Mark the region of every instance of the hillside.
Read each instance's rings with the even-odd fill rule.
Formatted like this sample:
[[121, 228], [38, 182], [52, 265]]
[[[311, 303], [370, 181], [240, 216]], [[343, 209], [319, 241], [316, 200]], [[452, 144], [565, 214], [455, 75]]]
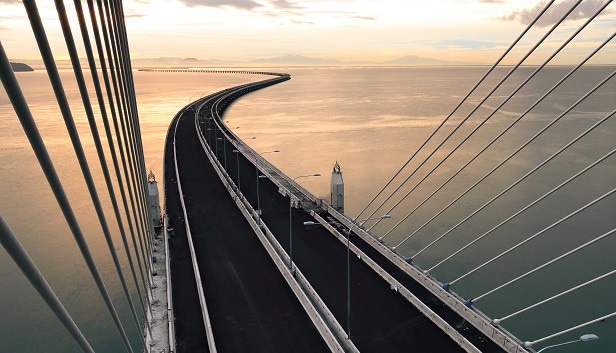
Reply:
[[27, 65], [28, 64], [20, 63], [16, 63], [10, 62], [11, 66], [14, 72], [27, 72], [34, 71], [34, 69]]

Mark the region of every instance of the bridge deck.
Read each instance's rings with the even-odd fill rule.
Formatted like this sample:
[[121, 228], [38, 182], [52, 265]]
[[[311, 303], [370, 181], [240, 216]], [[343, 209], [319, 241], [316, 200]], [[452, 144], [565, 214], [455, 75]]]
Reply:
[[[328, 351], [321, 338], [307, 338], [317, 333], [250, 226], [223, 185], [201, 146], [195, 127], [195, 110], [191, 108], [181, 113], [177, 133], [178, 167], [202, 278], [217, 346], [223, 351], [235, 351], [248, 347], [255, 352], [255, 346], [268, 352], [297, 350], [300, 346], [310, 351]], [[263, 221], [281, 246], [288, 251], [292, 242], [292, 260], [311, 284], [335, 318], [346, 330], [350, 326], [347, 317], [347, 250], [324, 226], [305, 227], [304, 221], [314, 221], [308, 210], [318, 211], [321, 207], [299, 191], [288, 178], [243, 144], [222, 139], [221, 124], [209, 119], [200, 121], [199, 127], [204, 132], [204, 137], [230, 178], [255, 210], [260, 203]], [[419, 310], [396, 291], [391, 290], [389, 283], [362, 261], [351, 258], [351, 340], [361, 352], [432, 352], [436, 351], [463, 352], [462, 348]], [[366, 252], [404, 285], [423, 296], [421, 288], [364, 243]], [[477, 333], [466, 339], [486, 353], [501, 351], [497, 346]], [[219, 96], [203, 100], [201, 111], [216, 115], [221, 109]], [[290, 209], [286, 188], [292, 191], [294, 200], [300, 200], [303, 207]], [[459, 317], [448, 317], [449, 324], [465, 330], [464, 320]], [[259, 168], [270, 180], [257, 178], [255, 159], [259, 159]], [[439, 312], [440, 303], [426, 303]], [[176, 222], [182, 222], [176, 210]], [[305, 335], [298, 340], [294, 334]], [[232, 153], [236, 149], [243, 153]]]
[[[227, 193], [199, 144], [194, 126], [194, 112], [183, 114], [179, 119], [176, 142], [178, 166], [190, 224], [217, 348], [219, 352], [323, 352], [329, 350], [308, 317], [248, 224]], [[183, 325], [176, 328], [179, 352], [191, 352], [208, 351], [204, 337], [196, 331], [203, 330], [203, 319], [190, 315], [201, 312], [193, 290], [194, 277], [192, 270], [178, 265], [188, 254], [182, 235], [183, 226], [179, 204], [168, 202], [167, 211], [174, 224], [176, 235], [169, 241], [176, 246], [171, 249], [172, 265], [172, 275], [177, 321]], [[177, 193], [177, 189], [171, 190], [171, 185], [175, 185], [172, 179], [167, 179], [167, 194]], [[172, 151], [172, 140], [167, 140], [167, 155]], [[173, 169], [166, 168], [166, 176], [171, 176]]]
[[[462, 349], [414, 307], [399, 295], [391, 290], [388, 283], [384, 281], [368, 267], [355, 258], [351, 258], [351, 337], [360, 352], [462, 352]], [[293, 261], [300, 268], [343, 327], [347, 328], [347, 285], [346, 249], [327, 230], [319, 226], [305, 227], [302, 222], [314, 219], [304, 211], [293, 208], [292, 212], [293, 250]], [[260, 193], [264, 221], [285, 249], [289, 249], [289, 201], [278, 193], [278, 188], [270, 183], [263, 183]]]
[[[352, 261], [351, 266], [352, 285], [351, 316], [352, 321], [351, 338], [361, 352], [407, 352], [411, 350], [415, 352], [463, 352], [459, 346], [407, 301], [388, 287], [390, 286], [368, 267], [359, 261]], [[347, 329], [346, 249], [327, 231], [322, 227], [305, 227], [302, 222], [314, 219], [303, 209], [292, 208], [293, 261], [307, 278], [343, 327]], [[279, 186], [267, 179], [259, 179], [259, 202], [263, 213], [262, 218], [264, 222], [285, 249], [289, 249], [289, 199], [279, 192]], [[227, 154], [227, 172], [236, 185], [240, 185], [242, 194], [246, 197], [255, 209], [257, 208], [256, 171], [253, 163], [254, 156], [247, 158], [243, 154], [230, 153], [235, 147], [229, 141], [215, 143], [215, 135], [211, 134], [209, 141], [213, 149], [217, 147], [219, 160], [223, 161], [225, 150]], [[276, 171], [260, 163], [259, 168], [279, 181], [286, 178], [276, 175]], [[299, 194], [300, 199], [306, 198]]]

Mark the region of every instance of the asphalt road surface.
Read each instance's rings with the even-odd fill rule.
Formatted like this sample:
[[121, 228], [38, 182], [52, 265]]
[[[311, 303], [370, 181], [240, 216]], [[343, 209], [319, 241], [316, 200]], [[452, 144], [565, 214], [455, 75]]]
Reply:
[[[182, 114], [177, 134], [178, 163], [192, 230], [200, 260], [200, 267], [217, 345], [220, 351], [283, 352], [318, 352], [328, 350], [292, 293], [215, 173], [200, 145], [194, 125], [194, 110]], [[315, 289], [343, 327], [351, 330], [351, 338], [361, 352], [464, 352], [457, 344], [367, 266], [351, 254], [351, 321], [347, 317], [347, 249], [322, 226], [304, 226], [303, 221], [315, 221], [310, 215], [303, 210], [293, 208], [292, 212], [293, 260]], [[207, 140], [232, 179], [255, 209], [259, 203], [263, 212], [262, 219], [287, 252], [290, 244], [289, 223], [289, 199], [279, 193], [278, 186], [266, 179], [258, 179], [253, 157], [232, 152], [235, 148], [230, 142], [216, 139], [222, 135], [209, 120], [202, 126]], [[457, 327], [469, 340], [483, 352], [503, 352], [500, 348], [459, 317], [432, 295], [359, 238], [352, 237], [353, 242], [453, 326]], [[175, 211], [168, 208], [167, 212], [175, 214], [176, 232], [183, 226], [176, 204]], [[180, 249], [181, 234], [177, 234], [176, 248]], [[174, 301], [177, 301], [174, 277]], [[210, 105], [206, 104], [203, 109], [208, 112]], [[166, 167], [166, 176], [173, 170]], [[257, 202], [257, 184], [259, 189], [259, 202]], [[193, 326], [187, 332], [198, 331]], [[171, 257], [173, 267], [174, 255], [172, 250]]]
[[[194, 124], [194, 112], [186, 112], [180, 117], [176, 138], [178, 166], [190, 224], [217, 348], [219, 352], [328, 352], [328, 348], [297, 299], [216, 175], [198, 141]], [[168, 201], [167, 211], [172, 220], [176, 235], [170, 242], [171, 269], [178, 344], [178, 352], [207, 352], [206, 339], [199, 331], [203, 328], [199, 305], [195, 294], [186, 292], [194, 292], [194, 276], [191, 268], [182, 263], [189, 261], [185, 237], [182, 233], [184, 227], [178, 203]], [[166, 161], [172, 160], [172, 139], [167, 140]], [[177, 185], [172, 182], [166, 191], [177, 199]], [[168, 164], [165, 169], [166, 177], [175, 172]]]
[[[391, 290], [388, 284], [358, 259], [351, 257], [351, 338], [361, 352], [464, 352], [459, 346], [399, 294]], [[347, 330], [347, 285], [346, 248], [322, 226], [305, 227], [303, 221], [315, 220], [303, 210], [294, 208], [292, 212], [293, 256], [294, 262], [311, 283], [342, 326]], [[258, 202], [263, 212], [262, 219], [284, 248], [289, 250], [289, 199], [280, 194], [276, 185], [267, 179], [259, 179], [259, 203], [257, 199], [257, 174], [253, 163], [255, 158], [247, 159], [242, 154], [233, 153], [234, 146], [227, 142], [215, 139], [222, 134], [210, 131], [210, 143], [223, 165], [225, 150], [227, 159], [227, 173], [238, 185], [238, 161], [239, 163], [239, 186], [255, 210]]]

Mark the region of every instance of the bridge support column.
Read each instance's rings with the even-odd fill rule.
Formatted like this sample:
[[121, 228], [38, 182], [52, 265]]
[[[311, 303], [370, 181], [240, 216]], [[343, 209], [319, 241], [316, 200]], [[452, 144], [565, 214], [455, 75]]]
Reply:
[[344, 214], [344, 184], [341, 171], [340, 166], [336, 160], [332, 173], [330, 186], [331, 190], [331, 206], [337, 211]]

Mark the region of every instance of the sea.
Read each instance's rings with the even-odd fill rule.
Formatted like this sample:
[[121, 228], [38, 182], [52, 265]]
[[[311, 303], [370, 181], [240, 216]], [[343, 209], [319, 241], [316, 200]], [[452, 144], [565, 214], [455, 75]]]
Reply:
[[[567, 184], [558, 186], [616, 147], [616, 120], [610, 118], [561, 153], [557, 151], [613, 111], [616, 106], [616, 81], [612, 79], [567, 114], [561, 114], [614, 70], [613, 66], [584, 66], [533, 109], [524, 113], [537, 99], [572, 69], [567, 66], [554, 66], [541, 71], [509, 99], [510, 95], [537, 69], [531, 65], [515, 71], [500, 88], [492, 90], [512, 68], [499, 66], [459, 107], [455, 108], [488, 70], [487, 66], [427, 66], [423, 67], [277, 67], [264, 70], [289, 73], [292, 80], [246, 95], [231, 105], [223, 118], [225, 124], [257, 152], [280, 150], [263, 156], [290, 177], [318, 173], [323, 176], [297, 179], [299, 183], [316, 196], [329, 201], [330, 175], [336, 162], [340, 165], [345, 185], [345, 213], [359, 221], [390, 213], [391, 219], [363, 224], [388, 244], [442, 282], [455, 282], [451, 288], [465, 298], [474, 298], [616, 227], [616, 197], [611, 194], [578, 213], [579, 209], [613, 190], [616, 178], [616, 157], [612, 156]], [[124, 347], [4, 91], [0, 90], [0, 211], [97, 352], [122, 352]], [[45, 70], [16, 74], [21, 87], [126, 330], [136, 348], [141, 338], [130, 314]], [[146, 166], [156, 176], [162, 194], [164, 140], [172, 118], [184, 105], [218, 90], [265, 78], [251, 74], [133, 71]], [[3, 249], [0, 253], [0, 352], [79, 352], [78, 347]], [[615, 269], [616, 241], [612, 235], [477, 301], [475, 306], [492, 318], [502, 317]], [[609, 277], [503, 322], [502, 326], [524, 341], [532, 341], [616, 311], [616, 278]], [[61, 75], [123, 266], [128, 272], [128, 265], [75, 81], [71, 70], [61, 70]], [[616, 319], [612, 318], [542, 343], [546, 346], [594, 332], [601, 340], [564, 346], [558, 352], [614, 352], [616, 341]], [[557, 191], [502, 226], [496, 225], [556, 187]], [[478, 270], [466, 275], [473, 269], [531, 236], [536, 237]], [[512, 153], [560, 115], [559, 121], [510, 158]], [[522, 114], [523, 118], [481, 154], [483, 148]], [[440, 265], [441, 261], [486, 232], [486, 236]], [[527, 177], [523, 176], [556, 152], [557, 156]], [[476, 187], [472, 186], [506, 158], [506, 162]], [[448, 178], [479, 153], [479, 157], [448, 182]], [[491, 202], [502, 190], [515, 183], [511, 190]], [[469, 217], [472, 212], [490, 201], [484, 209]], [[452, 200], [472, 187], [459, 201]], [[95, 102], [92, 84], [89, 92]], [[98, 112], [99, 130], [103, 131]]]

